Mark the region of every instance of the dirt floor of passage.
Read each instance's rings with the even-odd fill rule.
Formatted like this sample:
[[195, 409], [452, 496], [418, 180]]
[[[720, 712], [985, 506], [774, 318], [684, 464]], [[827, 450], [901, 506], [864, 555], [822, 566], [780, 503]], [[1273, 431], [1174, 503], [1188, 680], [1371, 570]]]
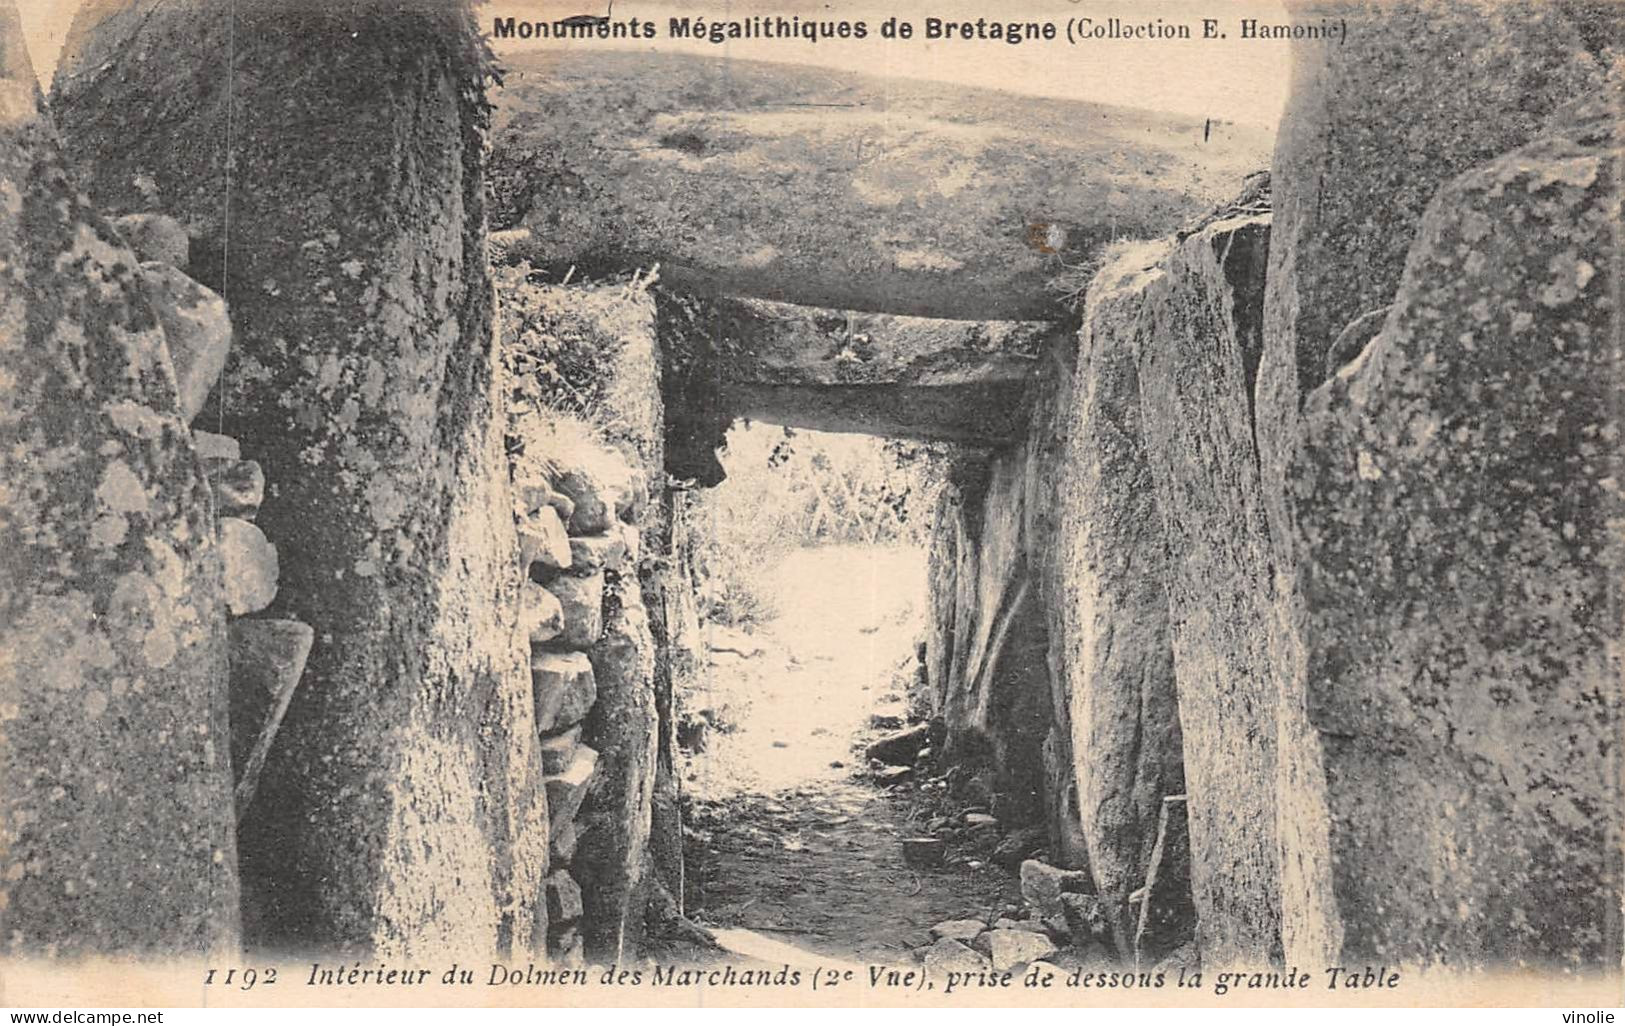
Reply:
[[914, 949], [930, 942], [929, 927], [944, 920], [981, 917], [1019, 902], [1019, 884], [1009, 871], [950, 851], [943, 867], [921, 868], [904, 863], [901, 840], [929, 834], [924, 820], [937, 811], [931, 780], [909, 780], [882, 785], [871, 776], [862, 749], [868, 742], [903, 720], [924, 596], [923, 555], [916, 550], [827, 545], [793, 552], [776, 574], [780, 615], [749, 633], [716, 629], [709, 634], [710, 675], [700, 700], [714, 726], [687, 765], [687, 914], [697, 923], [721, 932], [748, 930], [807, 952], [858, 963], [907, 963]]

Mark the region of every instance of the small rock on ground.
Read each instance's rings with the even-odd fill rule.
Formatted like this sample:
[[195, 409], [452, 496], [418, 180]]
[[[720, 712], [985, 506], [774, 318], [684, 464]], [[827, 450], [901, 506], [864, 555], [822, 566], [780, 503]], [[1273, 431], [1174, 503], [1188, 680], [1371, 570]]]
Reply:
[[941, 866], [945, 857], [945, 841], [937, 838], [909, 838], [902, 841], [903, 858], [910, 866], [926, 867]]
[[941, 922], [930, 928], [930, 932], [933, 940], [950, 939], [968, 943], [988, 928], [982, 921], [974, 919], [959, 919]]
[[994, 971], [1002, 971], [1032, 962], [1052, 957], [1059, 953], [1059, 948], [1044, 935], [1025, 930], [993, 929], [977, 938], [974, 947], [988, 956]]
[[986, 958], [959, 941], [944, 938], [926, 950], [923, 960], [924, 968], [929, 975], [950, 972], [972, 972], [985, 970], [990, 966]]
[[279, 565], [277, 552], [257, 526], [239, 518], [227, 517], [219, 520], [220, 544], [225, 595], [228, 611], [234, 615], [245, 615], [265, 609], [275, 599], [278, 583]]
[[1062, 913], [1061, 896], [1063, 892], [1082, 892], [1093, 887], [1092, 879], [1087, 872], [1060, 869], [1035, 859], [1029, 859], [1021, 864], [1020, 869], [1022, 895], [1038, 912], [1042, 918]]
[[866, 751], [866, 757], [891, 765], [912, 765], [921, 749], [929, 745], [931, 730], [930, 724], [921, 724], [889, 735], [870, 744]]

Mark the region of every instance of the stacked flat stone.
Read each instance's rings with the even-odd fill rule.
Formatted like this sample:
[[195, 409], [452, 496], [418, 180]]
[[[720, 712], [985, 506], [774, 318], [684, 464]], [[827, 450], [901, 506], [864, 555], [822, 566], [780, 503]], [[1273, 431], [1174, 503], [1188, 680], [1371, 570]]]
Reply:
[[[184, 270], [191, 258], [187, 231], [177, 220], [159, 213], [134, 213], [113, 222], [140, 261], [141, 278], [146, 295], [163, 328], [183, 421], [192, 422], [201, 412], [224, 367], [231, 343], [232, 328], [223, 299], [188, 276]], [[193, 440], [215, 499], [228, 613], [239, 617], [262, 610], [275, 598], [278, 573], [276, 550], [253, 523], [264, 496], [264, 474], [256, 461], [243, 460], [237, 439], [196, 430]]]
[[278, 552], [254, 522], [264, 495], [264, 476], [258, 462], [242, 459], [238, 440], [204, 431], [193, 431], [194, 442], [215, 500], [227, 611], [234, 617], [263, 611], [275, 598], [279, 574]]
[[550, 485], [521, 488], [522, 506], [519, 519], [520, 556], [525, 573], [523, 623], [529, 637], [536, 720], [550, 817], [550, 867], [546, 885], [549, 914], [549, 954], [557, 961], [579, 965], [584, 959], [582, 890], [569, 868], [576, 853], [578, 816], [597, 772], [600, 753], [583, 742], [584, 725], [598, 698], [595, 668], [589, 655], [604, 637], [606, 580], [631, 571], [637, 556], [639, 531], [628, 522], [642, 509], [631, 471], [618, 457], [594, 452], [589, 466], [569, 467], [550, 475]]

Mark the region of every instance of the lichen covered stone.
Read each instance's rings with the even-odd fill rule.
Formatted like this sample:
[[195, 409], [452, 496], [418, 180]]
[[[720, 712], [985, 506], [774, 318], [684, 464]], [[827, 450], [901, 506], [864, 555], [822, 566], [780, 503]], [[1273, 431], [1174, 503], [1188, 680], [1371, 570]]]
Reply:
[[0, 5], [0, 604], [0, 898], [0, 950], [15, 958], [160, 956], [171, 959], [236, 954], [239, 921], [236, 835], [227, 718], [224, 608], [209, 496], [177, 396], [164, 336], [134, 255], [80, 193], [40, 99], [14, 5]]
[[1625, 571], [1625, 500], [1619, 480], [1621, 351], [1618, 333], [1621, 145], [1617, 107], [1600, 95], [1568, 111], [1541, 137], [1448, 183], [1427, 208], [1390, 313], [1363, 357], [1309, 397], [1305, 438], [1288, 480], [1297, 510], [1300, 587], [1305, 607], [1307, 713], [1323, 742], [1333, 906], [1349, 957], [1463, 964], [1619, 965], [1620, 953], [1621, 574]]

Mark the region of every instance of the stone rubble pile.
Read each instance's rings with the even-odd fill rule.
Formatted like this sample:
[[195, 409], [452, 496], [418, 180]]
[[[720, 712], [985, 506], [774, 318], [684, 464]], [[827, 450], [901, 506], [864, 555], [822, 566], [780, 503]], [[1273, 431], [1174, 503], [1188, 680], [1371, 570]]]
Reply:
[[1052, 848], [1046, 825], [1001, 819], [988, 770], [972, 771], [961, 765], [944, 766], [933, 757], [931, 744], [942, 728], [937, 720], [906, 727], [900, 722], [876, 717], [870, 726], [889, 731], [866, 746], [870, 777], [897, 793], [912, 791], [922, 832], [899, 840], [901, 862], [918, 871], [948, 866], [976, 872], [992, 865], [1019, 876], [1023, 902], [936, 924], [913, 945], [915, 958], [929, 970], [947, 971], [1024, 969], [1038, 962], [1067, 974], [1082, 968], [1132, 968], [1144, 970], [1193, 965], [1196, 959], [1188, 878], [1190, 854], [1184, 794], [1163, 799], [1150, 865], [1142, 885], [1125, 896], [1102, 893], [1089, 868], [1061, 868], [1046, 861]]
[[[1037, 859], [1027, 859], [1020, 864], [1023, 905], [1006, 905], [975, 916], [942, 921], [930, 927], [928, 940], [923, 934], [913, 953], [916, 960], [931, 972], [988, 970], [1021, 973], [1036, 965], [1066, 976], [1079, 970], [1146, 969], [1165, 971], [1195, 965], [1195, 948], [1187, 934], [1177, 946], [1169, 946], [1167, 937], [1157, 938], [1163, 946], [1155, 951], [1138, 943], [1126, 952], [1113, 937], [1113, 914], [1107, 898], [1095, 892], [1093, 879], [1087, 871], [1061, 869]], [[1155, 903], [1139, 891], [1132, 898], [1138, 904]]]

